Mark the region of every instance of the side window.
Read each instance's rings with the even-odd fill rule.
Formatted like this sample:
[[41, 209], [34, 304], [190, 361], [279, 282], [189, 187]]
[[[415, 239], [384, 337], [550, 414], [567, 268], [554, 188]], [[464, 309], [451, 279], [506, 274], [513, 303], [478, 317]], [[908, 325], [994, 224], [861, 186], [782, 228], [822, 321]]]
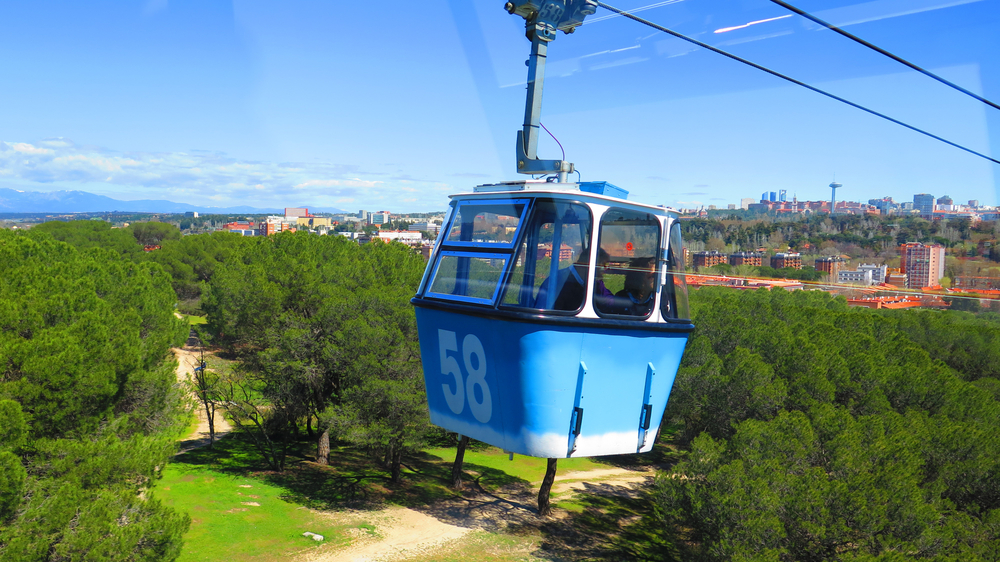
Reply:
[[611, 208], [601, 218], [598, 248], [598, 267], [595, 275], [594, 308], [601, 315], [611, 315], [639, 319], [649, 318], [655, 306], [657, 289], [656, 276], [657, 256], [660, 245], [660, 222], [657, 216], [639, 211]]
[[590, 252], [590, 237], [592, 230], [592, 216], [586, 205], [555, 200], [538, 201], [532, 215], [525, 226], [526, 230], [516, 254], [515, 261], [501, 304], [510, 307], [567, 311], [576, 311], [582, 308], [586, 291], [587, 268]]
[[509, 255], [447, 251], [442, 251], [428, 292], [429, 296], [482, 304], [492, 304]]
[[681, 231], [679, 223], [675, 222], [670, 229], [670, 234], [668, 254], [668, 275], [661, 300], [661, 314], [663, 318], [672, 319], [689, 319], [690, 315], [686, 285]]
[[514, 199], [509, 201], [491, 200], [482, 201], [474, 200], [459, 203], [454, 219], [445, 239], [446, 244], [456, 246], [490, 248], [512, 246], [527, 204], [525, 200]]

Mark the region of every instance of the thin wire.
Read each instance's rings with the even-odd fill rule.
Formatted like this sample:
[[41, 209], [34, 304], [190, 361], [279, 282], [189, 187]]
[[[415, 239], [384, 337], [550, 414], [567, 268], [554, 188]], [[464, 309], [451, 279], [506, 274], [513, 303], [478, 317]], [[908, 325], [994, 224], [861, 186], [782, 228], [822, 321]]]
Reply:
[[560, 148], [562, 152], [562, 160], [565, 160], [565, 151], [563, 147], [556, 137], [540, 122], [539, 121], [540, 126], [552, 137]]
[[635, 21], [643, 24], [731, 59], [742, 63], [782, 79], [856, 108], [952, 146], [1000, 165], [1000, 160], [988, 156], [893, 118], [830, 93], [740, 57], [669, 29], [619, 9], [598, 1], [599, 6], [617, 13]]
[[[681, 2], [682, 0], [667, 0], [636, 8], [631, 9], [630, 12], [635, 13], [637, 12], [656, 8]], [[587, 25], [614, 18], [621, 17], [617, 14], [606, 16], [588, 19], [581, 25]]]
[[781, 0], [771, 0], [772, 2], [825, 27], [843, 36], [892, 59], [904, 65], [986, 104], [1000, 111], [1000, 106], [995, 103], [914, 64], [858, 37], [838, 27]]

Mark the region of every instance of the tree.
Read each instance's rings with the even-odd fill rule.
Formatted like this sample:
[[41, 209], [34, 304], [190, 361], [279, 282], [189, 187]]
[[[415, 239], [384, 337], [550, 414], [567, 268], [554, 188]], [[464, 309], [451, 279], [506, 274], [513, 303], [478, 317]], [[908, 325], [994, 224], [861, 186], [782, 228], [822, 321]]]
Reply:
[[144, 246], [153, 245], [159, 245], [165, 240], [176, 240], [181, 238], [180, 230], [172, 224], [159, 222], [139, 222], [130, 225], [129, 229], [136, 240], [139, 244]]
[[462, 477], [464, 458], [465, 452], [470, 440], [468, 436], [462, 434], [458, 440], [456, 451], [456, 456], [452, 466], [451, 477], [451, 487], [459, 491], [462, 487]]
[[[303, 419], [318, 419], [317, 461], [324, 462], [332, 432], [365, 447], [384, 448], [397, 466], [400, 455], [417, 443], [413, 429], [427, 423], [422, 408], [422, 386], [414, 314], [409, 302], [423, 271], [422, 259], [401, 244], [369, 244], [362, 246], [341, 237], [315, 236], [304, 233], [286, 233], [247, 241], [238, 258], [221, 263], [209, 283], [204, 306], [215, 342], [238, 357], [241, 368], [257, 382], [257, 389], [273, 411], [287, 417], [289, 425]], [[375, 438], [375, 426], [381, 424], [386, 433]], [[390, 417], [378, 422], [380, 412]], [[292, 426], [278, 424], [274, 431]]]
[[987, 313], [979, 317], [957, 312], [847, 309], [842, 300], [821, 293], [772, 291], [739, 292], [705, 287], [691, 295], [696, 330], [685, 354], [667, 412], [683, 422], [684, 461], [657, 478], [651, 498], [655, 519], [667, 536], [670, 557], [697, 560], [885, 560], [904, 552], [907, 559], [976, 560], [993, 551], [1000, 537], [995, 522], [1000, 509], [1000, 489], [994, 484], [1000, 472], [1000, 403], [996, 402], [995, 368], [996, 329]]
[[179, 423], [181, 396], [174, 388], [175, 378], [168, 350], [187, 330], [172, 314], [174, 298], [167, 275], [156, 265], [134, 263], [110, 250], [95, 247], [81, 252], [40, 232], [25, 235], [0, 230], [0, 262], [5, 264], [0, 289], [0, 558], [12, 560], [90, 559], [109, 560], [171, 560], [177, 557], [189, 520], [143, 494], [174, 450], [173, 433]]

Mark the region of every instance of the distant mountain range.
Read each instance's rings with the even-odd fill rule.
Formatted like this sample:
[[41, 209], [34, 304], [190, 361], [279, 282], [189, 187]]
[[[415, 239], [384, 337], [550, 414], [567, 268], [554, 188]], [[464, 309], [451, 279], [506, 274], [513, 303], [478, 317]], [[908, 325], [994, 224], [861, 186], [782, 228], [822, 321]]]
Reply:
[[[4, 188], [0, 188], [0, 213], [93, 213], [104, 212], [173, 213], [198, 212], [204, 214], [250, 214], [283, 213], [285, 209], [271, 208], [256, 208], [248, 206], [222, 207], [204, 207], [162, 200], [147, 200], [123, 201], [82, 191], [31, 192]], [[332, 208], [316, 208], [306, 205], [300, 206], [310, 208], [310, 212], [341, 213], [346, 211]]]

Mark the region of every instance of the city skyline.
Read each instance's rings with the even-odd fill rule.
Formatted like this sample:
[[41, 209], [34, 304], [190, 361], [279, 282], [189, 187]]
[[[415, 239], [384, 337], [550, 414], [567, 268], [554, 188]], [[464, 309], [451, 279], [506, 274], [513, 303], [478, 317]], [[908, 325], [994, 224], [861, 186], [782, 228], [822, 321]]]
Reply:
[[[403, 208], [419, 212], [444, 208], [447, 195], [481, 184], [514, 179], [514, 135], [523, 118], [526, 42], [521, 19], [507, 15], [495, 0], [445, 0], [395, 6], [378, 14], [376, 30], [358, 23], [371, 19], [369, 6], [275, 5], [251, 1], [216, 4], [152, 0], [132, 5], [77, 6], [43, 2], [5, 6], [0, 31], [3, 70], [16, 87], [0, 91], [0, 188], [34, 191], [81, 190], [122, 200], [163, 199], [197, 205], [275, 207], [290, 202], [318, 207]], [[831, 180], [844, 184], [837, 198], [862, 201], [888, 195], [901, 202], [920, 192], [995, 205], [998, 200], [998, 166], [963, 152], [600, 10], [572, 35], [560, 35], [551, 46], [542, 118], [586, 180], [605, 180], [629, 190], [633, 200], [682, 208], [729, 204], [764, 191], [784, 189], [801, 200], [827, 200]], [[615, 7], [642, 10], [642, 16], [987, 154], [1000, 154], [1000, 113], [762, 0], [734, 6], [722, 3], [620, 1]], [[921, 0], [905, 5], [883, 0], [872, 2], [803, 3], [804, 8], [990, 99], [1000, 98], [1000, 66], [990, 54], [1000, 50], [998, 10], [983, 0]], [[543, 135], [539, 156], [560, 157], [560, 145]]]

